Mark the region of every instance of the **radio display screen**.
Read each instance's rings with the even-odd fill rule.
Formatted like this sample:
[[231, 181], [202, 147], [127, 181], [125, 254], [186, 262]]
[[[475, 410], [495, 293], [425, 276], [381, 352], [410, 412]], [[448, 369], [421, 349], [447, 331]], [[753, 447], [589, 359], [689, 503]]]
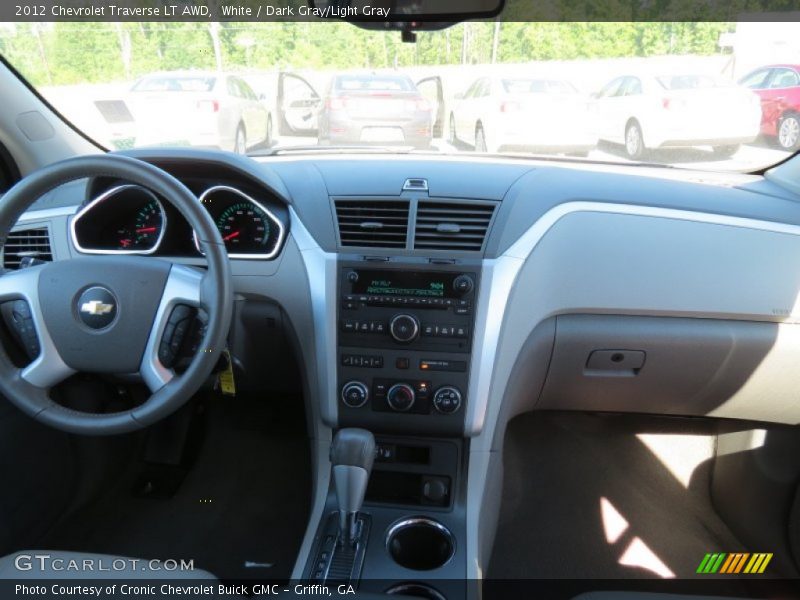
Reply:
[[358, 281], [352, 284], [352, 292], [358, 294], [442, 298], [456, 297], [453, 288], [453, 280], [459, 275], [455, 273], [429, 272], [386, 271], [377, 270], [357, 270], [358, 276]]

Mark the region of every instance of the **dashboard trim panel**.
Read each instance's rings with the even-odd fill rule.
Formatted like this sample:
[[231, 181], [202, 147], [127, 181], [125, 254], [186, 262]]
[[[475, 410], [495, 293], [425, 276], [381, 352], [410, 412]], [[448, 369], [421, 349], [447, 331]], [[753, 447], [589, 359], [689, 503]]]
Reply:
[[[652, 217], [750, 229], [800, 236], [800, 226], [725, 215], [639, 205], [630, 205], [585, 201], [575, 201], [558, 205], [545, 213], [509, 248], [497, 259], [483, 259], [482, 274], [483, 283], [476, 306], [475, 338], [474, 345], [482, 350], [474, 354], [470, 378], [465, 429], [465, 435], [472, 437], [480, 434], [486, 425], [490, 388], [494, 374], [496, 357], [509, 297], [522, 267], [547, 232], [562, 218], [570, 214], [582, 212], [611, 213], [634, 216]], [[488, 422], [491, 430], [494, 425], [493, 419]]]
[[297, 244], [307, 271], [315, 335], [314, 345], [316, 359], [317, 389], [321, 418], [326, 425], [336, 428], [338, 420], [338, 394], [336, 389], [337, 375], [336, 361], [337, 317], [336, 287], [337, 283], [337, 254], [324, 251], [305, 227], [293, 207], [289, 207], [290, 220], [293, 238]]

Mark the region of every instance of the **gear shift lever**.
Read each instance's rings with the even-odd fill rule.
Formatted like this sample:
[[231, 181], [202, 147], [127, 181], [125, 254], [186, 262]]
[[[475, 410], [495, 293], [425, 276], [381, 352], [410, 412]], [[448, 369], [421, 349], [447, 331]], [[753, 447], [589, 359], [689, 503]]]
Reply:
[[356, 428], [346, 428], [338, 431], [333, 440], [330, 451], [330, 460], [333, 466], [333, 474], [335, 489], [339, 510], [339, 525], [340, 541], [354, 542], [358, 535], [358, 513], [362, 506], [369, 478], [375, 458], [375, 442], [373, 434], [367, 430]]

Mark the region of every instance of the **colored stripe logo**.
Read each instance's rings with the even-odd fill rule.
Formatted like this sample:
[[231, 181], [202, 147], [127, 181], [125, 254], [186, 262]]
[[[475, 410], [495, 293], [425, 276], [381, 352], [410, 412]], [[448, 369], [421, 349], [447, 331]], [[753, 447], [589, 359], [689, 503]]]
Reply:
[[763, 574], [767, 566], [773, 557], [773, 553], [707, 553], [696, 570], [697, 574]]

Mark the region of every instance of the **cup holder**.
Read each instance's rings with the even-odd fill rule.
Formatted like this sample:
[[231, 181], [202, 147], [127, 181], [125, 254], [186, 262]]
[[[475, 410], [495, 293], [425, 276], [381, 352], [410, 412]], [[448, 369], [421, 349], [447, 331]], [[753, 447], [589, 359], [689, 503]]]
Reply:
[[399, 595], [407, 597], [418, 598], [424, 600], [446, 600], [442, 594], [430, 586], [425, 584], [413, 582], [408, 582], [395, 585], [385, 591], [387, 595]]
[[455, 549], [454, 539], [450, 531], [442, 524], [434, 520], [423, 517], [413, 517], [397, 522], [389, 528], [386, 538], [386, 546], [393, 560], [402, 567], [419, 571], [427, 571], [439, 568], [446, 564], [453, 556]]

